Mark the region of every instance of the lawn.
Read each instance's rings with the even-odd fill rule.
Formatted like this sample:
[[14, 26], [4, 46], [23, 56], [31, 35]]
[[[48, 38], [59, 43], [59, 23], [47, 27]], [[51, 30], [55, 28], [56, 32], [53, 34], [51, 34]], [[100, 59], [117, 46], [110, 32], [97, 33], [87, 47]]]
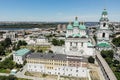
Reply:
[[114, 72], [114, 73], [118, 80], [120, 80], [120, 72]]
[[50, 50], [50, 46], [33, 46], [35, 47], [31, 46], [21, 46], [21, 48], [25, 48], [32, 49], [36, 51], [39, 50], [43, 50], [43, 52]]
[[0, 69], [0, 73], [10, 73], [10, 70], [8, 69]]

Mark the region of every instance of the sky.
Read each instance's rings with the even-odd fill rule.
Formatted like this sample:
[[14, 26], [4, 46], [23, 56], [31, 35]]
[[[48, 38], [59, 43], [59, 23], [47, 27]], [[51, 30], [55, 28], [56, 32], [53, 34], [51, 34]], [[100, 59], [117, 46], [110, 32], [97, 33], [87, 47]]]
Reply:
[[108, 12], [108, 16], [110, 21], [120, 21], [120, 0], [0, 0], [0, 21], [43, 21], [52, 22], [57, 21], [55, 22], [64, 21], [73, 21], [76, 16], [78, 16], [80, 22], [81, 21], [99, 21], [99, 19], [104, 8], [106, 8]]

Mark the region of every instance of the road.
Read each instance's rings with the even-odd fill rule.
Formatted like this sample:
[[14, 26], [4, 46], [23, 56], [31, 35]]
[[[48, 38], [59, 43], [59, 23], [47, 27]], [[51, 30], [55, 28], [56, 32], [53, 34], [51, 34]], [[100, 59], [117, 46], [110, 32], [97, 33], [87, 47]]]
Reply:
[[2, 58], [1, 62], [5, 60], [6, 58], [10, 57], [13, 53], [13, 52], [8, 55]]

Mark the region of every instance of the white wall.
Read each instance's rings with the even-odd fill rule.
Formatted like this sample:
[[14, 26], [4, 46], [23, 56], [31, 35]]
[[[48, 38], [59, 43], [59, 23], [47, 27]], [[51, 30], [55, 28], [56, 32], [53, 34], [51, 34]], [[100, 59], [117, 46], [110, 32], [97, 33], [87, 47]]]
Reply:
[[74, 67], [62, 66], [54, 67], [53, 69], [49, 69], [45, 68], [45, 65], [43, 64], [38, 64], [34, 63], [36, 64], [31, 63], [27, 63], [27, 70], [30, 71], [36, 72], [40, 72], [48, 74], [52, 74], [56, 75], [60, 74], [59, 75], [67, 76], [71, 76], [78, 77], [76, 76], [81, 77], [88, 77], [88, 74], [89, 72], [87, 68], [80, 67], [78, 68]]

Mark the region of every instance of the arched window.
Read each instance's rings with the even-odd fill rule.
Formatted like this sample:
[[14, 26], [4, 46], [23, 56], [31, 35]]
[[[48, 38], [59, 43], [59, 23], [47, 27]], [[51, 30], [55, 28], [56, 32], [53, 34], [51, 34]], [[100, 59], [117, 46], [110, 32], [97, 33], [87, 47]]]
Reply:
[[105, 37], [105, 33], [103, 33], [102, 35], [103, 39]]
[[106, 25], [106, 23], [103, 23], [103, 27], [107, 26]]

